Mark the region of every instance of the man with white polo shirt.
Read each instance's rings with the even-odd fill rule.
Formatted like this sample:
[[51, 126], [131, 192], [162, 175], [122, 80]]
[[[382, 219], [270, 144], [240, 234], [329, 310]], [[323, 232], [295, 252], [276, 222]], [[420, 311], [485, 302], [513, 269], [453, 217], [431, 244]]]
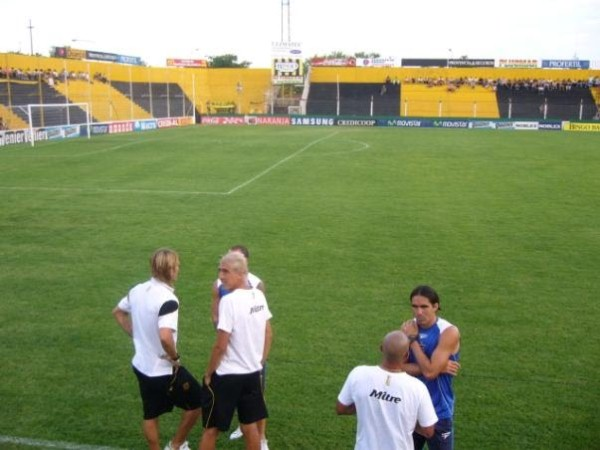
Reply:
[[[217, 280], [213, 283], [211, 295], [212, 300], [211, 305], [211, 314], [213, 323], [216, 329], [218, 321], [218, 310], [220, 299], [229, 292], [218, 277]], [[265, 284], [259, 277], [249, 271], [247, 277], [248, 287], [260, 289], [265, 294]], [[262, 419], [258, 425], [261, 436], [261, 450], [268, 450], [266, 434], [266, 419]], [[238, 252], [244, 255], [248, 265], [250, 254], [248, 248], [244, 245], [238, 244], [231, 247], [229, 251], [234, 252]], [[240, 439], [243, 435], [240, 425], [230, 435], [231, 440]], [[266, 385], [266, 360], [265, 362], [261, 376], [262, 387], [264, 392]]]
[[175, 405], [183, 410], [181, 421], [174, 437], [164, 450], [190, 450], [186, 438], [201, 414], [201, 388], [198, 382], [180, 363], [180, 357], [177, 351], [177, 336], [179, 301], [174, 292], [174, 284], [178, 276], [180, 264], [178, 254], [171, 249], [163, 248], [155, 251], [150, 260], [152, 278], [132, 288], [113, 310], [113, 314], [117, 322], [126, 333], [133, 338], [135, 352], [132, 362], [133, 370], [138, 380], [143, 406], [143, 431], [150, 450], [160, 450], [159, 427], [159, 416], [172, 410]]
[[272, 333], [270, 321], [272, 316], [265, 297], [261, 290], [248, 286], [248, 271], [246, 257], [238, 251], [231, 251], [221, 258], [219, 266], [219, 279], [229, 293], [220, 299], [218, 315], [217, 336], [204, 377], [204, 384], [213, 395], [212, 403], [203, 407], [203, 420], [204, 430], [200, 444], [200, 450], [211, 450], [215, 448], [219, 432], [228, 431], [236, 409], [246, 444], [246, 450], [257, 450], [266, 447], [266, 442], [262, 441], [257, 423], [268, 416], [261, 385], [261, 372], [270, 350], [272, 339]]
[[381, 345], [382, 358], [379, 366], [357, 366], [349, 374], [338, 396], [336, 411], [339, 415], [357, 415], [357, 428], [355, 450], [413, 450], [413, 431], [428, 437], [433, 436], [434, 426], [438, 419], [425, 384], [402, 370], [402, 363], [407, 360], [410, 341], [402, 331], [398, 330], [387, 333]]

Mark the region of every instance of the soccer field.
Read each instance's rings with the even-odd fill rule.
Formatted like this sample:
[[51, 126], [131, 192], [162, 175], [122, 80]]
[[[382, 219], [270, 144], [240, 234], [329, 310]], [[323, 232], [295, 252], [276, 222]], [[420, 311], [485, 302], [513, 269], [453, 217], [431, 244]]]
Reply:
[[[145, 449], [141, 428], [141, 403], [131, 366], [132, 344], [115, 323], [110, 311], [132, 285], [149, 277], [148, 258], [154, 249], [169, 245], [181, 254], [181, 272], [176, 288], [181, 301], [179, 347], [184, 364], [200, 378], [215, 337], [210, 318], [210, 291], [219, 258], [232, 244], [245, 243], [251, 251], [250, 269], [266, 281], [268, 303], [273, 313], [274, 343], [268, 368], [267, 395], [270, 417], [267, 432], [271, 449], [353, 449], [356, 418], [335, 416], [335, 401], [347, 373], [357, 364], [378, 364], [380, 338], [411, 316], [408, 294], [416, 284], [431, 284], [441, 295], [442, 315], [461, 329], [461, 372], [456, 379], [456, 449], [585, 449], [595, 447], [600, 399], [600, 354], [596, 329], [600, 318], [598, 273], [600, 268], [600, 136], [590, 133], [475, 130], [200, 126], [129, 134], [0, 148], [0, 155], [1, 355], [0, 449], [25, 450], [39, 441], [73, 443], [73, 449]], [[170, 414], [160, 421], [163, 446], [173, 435], [179, 414]], [[244, 443], [222, 436], [218, 448], [242, 449]], [[189, 439], [195, 448], [202, 429], [197, 425]]]

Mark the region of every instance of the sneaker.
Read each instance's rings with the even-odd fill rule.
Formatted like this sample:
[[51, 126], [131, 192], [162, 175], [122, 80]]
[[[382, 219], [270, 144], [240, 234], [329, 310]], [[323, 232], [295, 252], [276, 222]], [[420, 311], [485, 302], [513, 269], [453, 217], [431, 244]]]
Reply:
[[266, 439], [261, 439], [260, 448], [260, 450], [269, 450], [268, 444]]
[[240, 438], [244, 435], [243, 434], [240, 427], [238, 426], [230, 435], [230, 440], [235, 440]]

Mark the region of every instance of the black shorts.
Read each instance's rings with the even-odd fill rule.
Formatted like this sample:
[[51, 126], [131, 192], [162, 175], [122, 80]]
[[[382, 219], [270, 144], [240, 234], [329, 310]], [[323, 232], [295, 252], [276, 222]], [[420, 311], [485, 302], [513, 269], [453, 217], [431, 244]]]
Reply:
[[212, 401], [204, 403], [202, 418], [204, 428], [217, 428], [221, 431], [228, 431], [235, 411], [237, 409], [239, 423], [248, 424], [267, 418], [268, 414], [261, 385], [261, 371], [249, 374], [220, 375], [213, 373], [210, 386], [203, 388], [212, 395]]
[[181, 365], [173, 375], [150, 377], [143, 374], [133, 367], [134, 372], [138, 380], [143, 406], [144, 420], [148, 420], [153, 419], [165, 413], [173, 411], [174, 405], [185, 410], [191, 410], [200, 408], [202, 401], [202, 391], [199, 383], [186, 368]]

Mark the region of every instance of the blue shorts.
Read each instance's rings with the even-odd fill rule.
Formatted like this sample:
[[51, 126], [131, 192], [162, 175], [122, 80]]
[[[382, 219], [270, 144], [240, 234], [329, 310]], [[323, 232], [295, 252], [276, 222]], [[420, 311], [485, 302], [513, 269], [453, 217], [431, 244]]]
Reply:
[[427, 439], [423, 436], [417, 433], [413, 433], [414, 446], [415, 450], [422, 450], [426, 442], [429, 450], [453, 450], [453, 422], [452, 418], [439, 420], [435, 425], [435, 431], [433, 436], [429, 439]]

